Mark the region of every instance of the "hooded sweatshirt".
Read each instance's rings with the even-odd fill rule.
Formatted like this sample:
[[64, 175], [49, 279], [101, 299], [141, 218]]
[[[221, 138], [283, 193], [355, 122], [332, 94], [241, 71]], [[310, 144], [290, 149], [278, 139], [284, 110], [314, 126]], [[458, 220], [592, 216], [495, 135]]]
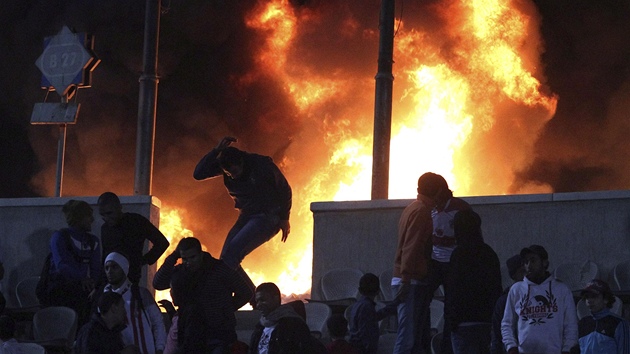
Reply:
[[554, 353], [569, 352], [571, 348], [577, 344], [578, 337], [577, 326], [577, 318], [575, 304], [571, 291], [565, 284], [549, 276], [540, 284], [536, 284], [525, 277], [523, 281], [515, 283], [511, 288], [508, 294], [507, 302], [501, 326], [501, 330], [506, 350], [517, 347], [520, 353]]

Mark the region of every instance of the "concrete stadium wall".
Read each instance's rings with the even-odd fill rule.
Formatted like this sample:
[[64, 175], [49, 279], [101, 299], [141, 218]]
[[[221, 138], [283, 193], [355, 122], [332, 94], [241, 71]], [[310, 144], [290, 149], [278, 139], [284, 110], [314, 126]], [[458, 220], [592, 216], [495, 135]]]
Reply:
[[[4, 263], [5, 275], [1, 282], [3, 294], [7, 300], [7, 307], [17, 307], [17, 300], [15, 296], [15, 288], [18, 282], [30, 276], [39, 276], [44, 260], [49, 251], [50, 238], [54, 231], [67, 226], [64, 215], [61, 210], [63, 205], [71, 199], [84, 200], [93, 207], [95, 220], [92, 227], [92, 233], [100, 238], [100, 229], [103, 222], [99, 215], [96, 205], [98, 197], [63, 197], [59, 198], [28, 198], [0, 199], [0, 260]], [[159, 225], [159, 211], [161, 203], [157, 198], [150, 196], [130, 196], [128, 197], [120, 197], [124, 211], [138, 213], [150, 219], [155, 226]], [[146, 266], [143, 275], [145, 280], [147, 271]]]
[[[605, 191], [596, 192], [474, 197], [464, 198], [482, 218], [482, 227], [485, 241], [496, 251], [502, 263], [521, 249], [531, 244], [540, 244], [546, 247], [550, 256], [550, 271], [561, 263], [590, 260], [595, 262], [600, 270], [600, 277], [608, 281], [610, 272], [617, 263], [630, 259], [630, 191]], [[377, 274], [392, 267], [397, 243], [397, 224], [402, 211], [413, 200], [376, 200], [374, 201], [324, 202], [311, 203], [311, 208], [314, 217], [312, 299], [322, 299], [320, 283], [323, 274], [332, 268], [350, 267]]]

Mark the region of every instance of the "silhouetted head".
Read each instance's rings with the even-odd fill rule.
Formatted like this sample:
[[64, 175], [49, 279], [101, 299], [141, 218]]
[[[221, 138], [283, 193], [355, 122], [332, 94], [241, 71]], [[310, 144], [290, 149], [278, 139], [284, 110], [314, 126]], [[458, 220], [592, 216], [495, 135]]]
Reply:
[[273, 283], [269, 282], [267, 283], [263, 283], [258, 286], [255, 291], [256, 310], [261, 311], [262, 315], [265, 316], [272, 312], [281, 305], [281, 294], [279, 288]]
[[379, 278], [375, 274], [371, 273], [366, 273], [360, 278], [359, 285], [359, 291], [363, 296], [373, 297], [377, 295], [380, 289], [380, 285]]
[[122, 285], [126, 281], [129, 269], [129, 262], [127, 257], [120, 253], [116, 252], [111, 252], [106, 258], [104, 264], [104, 269], [105, 273], [108, 283], [112, 285], [116, 288]]
[[118, 196], [112, 192], [105, 192], [99, 196], [97, 203], [99, 209], [99, 213], [106, 224], [113, 226], [117, 225], [122, 217], [123, 213], [122, 210], [122, 206]]
[[94, 220], [92, 207], [88, 203], [84, 201], [78, 200], [70, 200], [62, 206], [62, 211], [65, 216], [68, 226], [76, 228], [85, 231], [91, 231], [91, 226]]
[[194, 272], [200, 269], [203, 263], [203, 254], [201, 245], [200, 241], [196, 238], [192, 237], [187, 237], [180, 240], [177, 247], [184, 266], [186, 270]]
[[326, 323], [328, 331], [332, 339], [343, 339], [346, 335], [348, 331], [348, 322], [342, 314], [332, 314]]
[[231, 147], [227, 147], [219, 154], [218, 159], [221, 168], [226, 175], [233, 179], [237, 179], [241, 177], [244, 169], [244, 159], [245, 153], [237, 148]]
[[526, 273], [527, 279], [536, 283], [540, 283], [546, 278], [549, 265], [548, 254], [544, 247], [539, 245], [532, 245], [522, 249], [520, 253]]
[[111, 329], [117, 326], [124, 325], [127, 321], [125, 305], [122, 295], [112, 291], [108, 291], [103, 293], [102, 293], [98, 301], [97, 312], [101, 317], [109, 329]]
[[483, 240], [481, 226], [481, 219], [479, 215], [472, 210], [463, 210], [456, 213], [454, 217], [454, 235], [458, 245], [473, 244], [483, 243]]
[[444, 204], [452, 196], [452, 192], [451, 192], [445, 179], [441, 175], [430, 172], [427, 172], [420, 176], [418, 180], [418, 186], [417, 190], [418, 194], [420, 194], [430, 198], [434, 200], [438, 206]]
[[589, 308], [593, 313], [598, 312], [606, 308], [612, 308], [615, 301], [615, 298], [609, 286], [605, 281], [598, 279], [592, 279], [581, 292], [581, 296], [585, 299], [586, 303]]

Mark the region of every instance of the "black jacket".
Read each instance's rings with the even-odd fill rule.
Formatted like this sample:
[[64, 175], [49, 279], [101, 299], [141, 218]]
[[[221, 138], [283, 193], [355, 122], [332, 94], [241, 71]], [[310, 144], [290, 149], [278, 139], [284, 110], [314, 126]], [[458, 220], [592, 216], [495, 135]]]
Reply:
[[449, 279], [450, 283], [449, 292], [446, 293], [445, 314], [449, 318], [452, 329], [456, 329], [459, 324], [466, 322], [484, 322], [490, 324], [496, 302], [502, 292], [502, 284], [500, 266], [500, 262], [497, 255], [491, 247], [481, 241], [461, 244], [458, 239], [458, 245], [452, 254], [450, 261]]
[[121, 331], [126, 327], [124, 325], [115, 327], [112, 329], [107, 328], [107, 327], [99, 315], [96, 314], [92, 316], [90, 321], [81, 328], [77, 336], [74, 349], [74, 352], [78, 354], [113, 354], [118, 353], [124, 349], [124, 346], [121, 335]]
[[[129, 268], [128, 277], [132, 282], [137, 284], [140, 279], [142, 266], [146, 264], [154, 264], [169, 246], [169, 242], [163, 234], [146, 218], [140, 214], [132, 213], [124, 213], [118, 225], [112, 226], [105, 223], [101, 227], [101, 235], [103, 250], [102, 256], [103, 260], [112, 252], [119, 252], [126, 256], [129, 261]], [[145, 254], [143, 255], [145, 240], [151, 241], [153, 247]]]
[[[310, 331], [305, 322], [300, 317], [284, 317], [279, 320], [271, 336], [268, 353], [271, 354], [322, 354], [326, 353], [326, 348], [319, 340], [310, 335]], [[258, 346], [264, 327], [259, 323], [256, 327], [251, 338], [250, 343], [249, 354], [258, 354]]]
[[225, 174], [221, 168], [217, 158], [219, 151], [214, 149], [201, 159], [195, 169], [194, 178], [200, 180], [222, 176], [225, 186], [235, 203], [235, 208], [240, 210], [242, 214], [248, 215], [262, 213], [276, 216], [281, 220], [288, 220], [292, 202], [292, 190], [285, 177], [270, 157], [251, 153], [243, 152], [244, 169], [242, 175], [237, 179], [233, 179]]

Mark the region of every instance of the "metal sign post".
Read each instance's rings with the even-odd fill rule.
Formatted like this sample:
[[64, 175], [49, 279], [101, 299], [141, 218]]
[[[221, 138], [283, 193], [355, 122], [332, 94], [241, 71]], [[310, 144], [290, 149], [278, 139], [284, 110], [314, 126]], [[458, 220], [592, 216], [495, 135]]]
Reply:
[[[63, 175], [65, 156], [65, 148], [67, 129], [67, 124], [59, 124], [58, 150], [56, 177], [55, 197], [61, 197], [62, 193], [62, 187]], [[67, 103], [67, 95], [62, 98], [62, 103]]]
[[61, 98], [61, 103], [36, 103], [31, 116], [31, 124], [59, 124], [59, 132], [55, 196], [60, 197], [62, 193], [62, 184], [65, 154], [65, 147], [67, 132], [67, 125], [76, 123], [80, 104], [68, 102], [76, 92], [76, 88], [89, 87], [91, 79], [91, 73], [100, 62], [92, 53], [93, 41], [91, 37], [84, 34], [74, 34], [65, 25], [57, 35], [44, 39], [45, 47], [43, 52], [37, 60], [36, 65], [43, 74], [42, 87], [50, 91], [55, 90]]

